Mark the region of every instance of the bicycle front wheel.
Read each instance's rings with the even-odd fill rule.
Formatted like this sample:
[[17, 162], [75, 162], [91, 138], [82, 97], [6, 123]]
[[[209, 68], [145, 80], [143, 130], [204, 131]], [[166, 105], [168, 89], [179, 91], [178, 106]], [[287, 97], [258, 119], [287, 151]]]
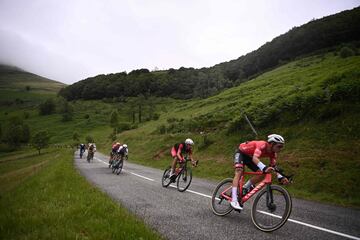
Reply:
[[170, 165], [168, 168], [166, 168], [163, 174], [162, 179], [162, 186], [164, 187], [168, 187], [171, 183], [170, 175], [171, 169]]
[[233, 209], [231, 206], [229, 201], [224, 196], [224, 195], [230, 198], [231, 200], [232, 190], [232, 179], [228, 178], [229, 179], [225, 179], [218, 184], [213, 193], [211, 201], [211, 207], [212, 209], [214, 214], [220, 216], [224, 216], [230, 213]]
[[[284, 225], [289, 217], [292, 209], [292, 202], [291, 197], [287, 190], [280, 186], [275, 185], [271, 185], [268, 192], [268, 188], [262, 190], [256, 197], [253, 203], [251, 213], [252, 221], [257, 228], [262, 231], [267, 232], [275, 231]], [[270, 198], [271, 193], [273, 201], [271, 202]]]
[[178, 191], [182, 192], [186, 191], [189, 186], [190, 186], [192, 179], [192, 169], [190, 168], [184, 168], [182, 170], [177, 178], [177, 187]]

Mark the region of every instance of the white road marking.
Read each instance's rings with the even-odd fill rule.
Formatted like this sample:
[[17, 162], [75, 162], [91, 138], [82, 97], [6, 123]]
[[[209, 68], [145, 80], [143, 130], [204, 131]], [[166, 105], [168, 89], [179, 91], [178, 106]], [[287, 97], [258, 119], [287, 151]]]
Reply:
[[[312, 228], [319, 230], [337, 235], [348, 238], [358, 240], [360, 240], [360, 238], [350, 235], [335, 231], [325, 228], [319, 227], [315, 225], [310, 224], [295, 220], [289, 218], [287, 221], [295, 223]], [[212, 199], [212, 196], [208, 195], [188, 189], [188, 190], [185, 191], [195, 194], [205, 197]], [[144, 179], [151, 181], [155, 181], [155, 180], [138, 174], [125, 170], [122, 171], [130, 172], [129, 173]], [[266, 215], [269, 215], [276, 218], [281, 218], [281, 216], [280, 216], [262, 211], [257, 211], [259, 212]], [[100, 159], [96, 157], [93, 158], [95, 159], [107, 165], [109, 164]], [[177, 188], [177, 187], [171, 184], [170, 187]]]
[[[344, 237], [346, 237], [352, 239], [360, 240], [360, 238], [346, 234], [338, 232], [328, 229], [320, 227], [310, 224], [295, 220], [289, 218], [288, 221], [296, 223], [302, 225], [312, 228], [327, 232], [338, 235]], [[281, 216], [269, 213], [262, 211], [257, 211], [263, 214], [271, 216], [277, 218], [281, 218]]]

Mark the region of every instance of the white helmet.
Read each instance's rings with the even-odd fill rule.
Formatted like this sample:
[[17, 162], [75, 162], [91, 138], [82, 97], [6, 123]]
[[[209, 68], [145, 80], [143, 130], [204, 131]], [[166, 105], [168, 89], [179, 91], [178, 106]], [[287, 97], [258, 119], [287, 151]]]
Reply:
[[285, 142], [284, 138], [281, 136], [277, 134], [272, 134], [268, 136], [268, 140], [266, 141], [271, 142], [272, 142], [284, 144]]
[[121, 145], [125, 148], [129, 147], [126, 145], [128, 144], [126, 144]]
[[188, 138], [188, 139], [185, 140], [185, 144], [194, 145], [194, 144], [193, 140]]

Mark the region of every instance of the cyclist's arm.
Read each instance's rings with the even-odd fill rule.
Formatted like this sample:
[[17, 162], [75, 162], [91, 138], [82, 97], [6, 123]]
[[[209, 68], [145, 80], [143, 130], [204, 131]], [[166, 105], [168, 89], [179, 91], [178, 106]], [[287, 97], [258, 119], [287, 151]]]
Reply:
[[177, 154], [177, 158], [182, 161], [183, 159], [181, 152], [181, 151], [184, 146], [181, 144], [180, 144], [178, 148]]
[[273, 167], [269, 167], [265, 165], [265, 164], [261, 162], [259, 158], [260, 158], [261, 154], [262, 153], [260, 149], [256, 148], [254, 152], [252, 160], [262, 172], [264, 172], [268, 173], [274, 170]]

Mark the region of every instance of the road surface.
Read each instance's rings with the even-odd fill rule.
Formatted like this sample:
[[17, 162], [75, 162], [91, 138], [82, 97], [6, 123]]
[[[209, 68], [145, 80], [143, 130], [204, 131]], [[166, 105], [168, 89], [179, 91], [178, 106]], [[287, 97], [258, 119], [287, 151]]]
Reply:
[[194, 178], [189, 189], [181, 194], [175, 187], [162, 188], [161, 180], [164, 171], [126, 162], [124, 164], [124, 168], [120, 175], [113, 174], [107, 165], [108, 157], [97, 152], [93, 162], [89, 163], [84, 158], [79, 160], [78, 153], [75, 153], [75, 165], [79, 170], [89, 181], [146, 222], [151, 227], [168, 239], [287, 239], [324, 239], [328, 240], [337, 239], [360, 239], [360, 210], [332, 206], [304, 200], [293, 199], [293, 208], [288, 222], [280, 229], [271, 233], [265, 233], [256, 229], [251, 220], [250, 209], [251, 204], [246, 203], [242, 212], [238, 213], [234, 211], [224, 217], [220, 217], [213, 214], [210, 206], [212, 193], [218, 182]]

